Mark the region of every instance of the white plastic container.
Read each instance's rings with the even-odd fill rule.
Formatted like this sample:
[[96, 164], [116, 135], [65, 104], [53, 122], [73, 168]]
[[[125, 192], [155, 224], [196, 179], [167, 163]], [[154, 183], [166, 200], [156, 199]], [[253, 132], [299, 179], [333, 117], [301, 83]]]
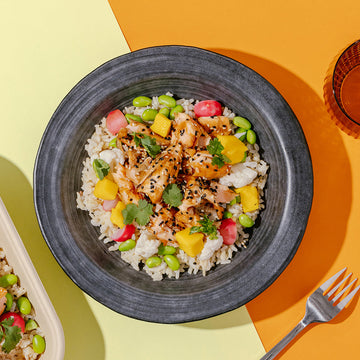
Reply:
[[63, 329], [60, 321], [40, 279], [35, 269], [23, 243], [11, 219], [1, 198], [0, 199], [0, 246], [5, 250], [7, 262], [13, 267], [14, 272], [18, 277], [22, 285], [27, 291], [27, 295], [35, 310], [36, 314], [36, 320], [44, 333], [46, 344], [46, 349], [40, 358], [42, 360], [64, 360], [65, 343]]

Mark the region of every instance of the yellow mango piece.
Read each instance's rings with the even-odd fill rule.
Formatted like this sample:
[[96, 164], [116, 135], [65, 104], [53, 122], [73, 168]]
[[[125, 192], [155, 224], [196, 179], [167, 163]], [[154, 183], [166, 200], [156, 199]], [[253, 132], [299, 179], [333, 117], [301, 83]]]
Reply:
[[155, 118], [154, 122], [150, 127], [153, 132], [163, 137], [165, 137], [169, 134], [171, 127], [172, 122], [164, 115], [160, 113], [158, 113]]
[[232, 135], [218, 135], [217, 137], [224, 148], [222, 152], [223, 155], [227, 156], [230, 160], [230, 164], [235, 164], [240, 162], [243, 160], [245, 152], [248, 150], [245, 144], [240, 140], [236, 137]]
[[116, 206], [116, 207], [111, 210], [111, 214], [110, 218], [111, 222], [120, 228], [122, 228], [125, 226], [123, 217], [122, 210], [124, 210], [126, 206], [123, 202], [119, 201]]
[[235, 191], [236, 193], [240, 194], [242, 207], [244, 212], [251, 212], [257, 210], [259, 207], [259, 197], [257, 189], [255, 186], [248, 185], [240, 188], [236, 188]]
[[96, 183], [94, 191], [94, 195], [98, 198], [105, 200], [114, 200], [116, 197], [118, 190], [118, 185], [114, 182], [106, 178], [105, 178], [101, 180], [100, 180]]
[[178, 243], [180, 247], [185, 253], [191, 257], [194, 257], [199, 254], [202, 250], [204, 246], [203, 238], [204, 236], [202, 233], [198, 233], [190, 234], [190, 228], [187, 228], [181, 231], [180, 231], [175, 234], [175, 238]]

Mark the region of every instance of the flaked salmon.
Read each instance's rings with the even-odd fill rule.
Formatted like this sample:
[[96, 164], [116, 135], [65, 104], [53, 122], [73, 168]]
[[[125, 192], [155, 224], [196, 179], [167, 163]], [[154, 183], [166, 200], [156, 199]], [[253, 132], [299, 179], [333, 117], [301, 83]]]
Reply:
[[231, 134], [231, 128], [229, 118], [225, 116], [214, 116], [212, 117], [200, 117], [199, 116], [198, 121], [206, 131], [211, 137], [215, 137], [219, 135], [227, 135]]
[[164, 190], [168, 184], [175, 183], [179, 172], [182, 156], [182, 144], [176, 144], [170, 146], [156, 156], [156, 158], [151, 161], [147, 175], [143, 182], [137, 187], [138, 192], [142, 193], [148, 196], [152, 203], [157, 203], [161, 201], [162, 195]]

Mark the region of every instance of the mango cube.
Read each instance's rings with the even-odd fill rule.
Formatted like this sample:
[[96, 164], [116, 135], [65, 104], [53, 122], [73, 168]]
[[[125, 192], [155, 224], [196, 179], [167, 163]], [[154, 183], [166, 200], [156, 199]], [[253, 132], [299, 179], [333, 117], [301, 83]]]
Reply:
[[222, 154], [228, 157], [230, 160], [232, 165], [237, 163], [242, 162], [245, 152], [248, 150], [245, 144], [240, 140], [236, 137], [232, 135], [218, 135], [217, 137], [221, 144], [223, 145], [224, 149], [222, 150]]
[[126, 206], [123, 202], [119, 201], [116, 206], [116, 207], [111, 210], [111, 214], [110, 218], [111, 222], [117, 226], [122, 229], [125, 226], [123, 217], [122, 210], [124, 210]]
[[259, 207], [259, 197], [257, 189], [255, 186], [248, 185], [240, 188], [236, 188], [235, 191], [236, 193], [240, 194], [242, 207], [244, 212], [251, 212], [257, 210]]
[[118, 190], [118, 185], [114, 182], [106, 178], [105, 178], [101, 180], [100, 180], [96, 183], [94, 191], [94, 195], [98, 198], [105, 200], [113, 200], [116, 198]]
[[181, 231], [180, 231], [175, 234], [175, 238], [179, 245], [179, 246], [185, 253], [191, 257], [194, 257], [199, 254], [202, 250], [204, 246], [203, 237], [205, 236], [201, 233], [198, 233], [190, 234], [190, 228], [187, 228]]
[[158, 113], [155, 117], [154, 123], [150, 127], [153, 132], [163, 137], [165, 137], [169, 134], [171, 127], [172, 122], [164, 115], [160, 113]]

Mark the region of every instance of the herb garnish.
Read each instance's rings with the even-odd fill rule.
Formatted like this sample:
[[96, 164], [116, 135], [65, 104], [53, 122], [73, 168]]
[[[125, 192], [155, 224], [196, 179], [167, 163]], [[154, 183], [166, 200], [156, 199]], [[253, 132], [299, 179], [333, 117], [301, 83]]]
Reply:
[[195, 226], [191, 227], [190, 232], [190, 234], [201, 232], [209, 236], [210, 239], [213, 240], [217, 238], [217, 229], [213, 222], [209, 219], [207, 215], [204, 215], [203, 219], [198, 221], [198, 223], [202, 226]]
[[172, 207], [177, 207], [181, 205], [183, 199], [183, 195], [179, 187], [175, 184], [168, 184], [164, 190], [162, 195], [164, 202]]
[[109, 171], [110, 171], [110, 167], [108, 163], [101, 159], [95, 159], [92, 165], [94, 170], [97, 177], [101, 180], [108, 175]]
[[150, 156], [154, 158], [155, 158], [157, 154], [161, 152], [161, 146], [156, 143], [156, 139], [145, 134], [138, 133], [134, 132], [132, 135], [134, 136], [134, 141], [136, 145], [137, 146], [138, 146], [142, 145]]
[[207, 147], [207, 149], [212, 156], [213, 154], [212, 165], [216, 165], [220, 168], [226, 164], [224, 163], [230, 163], [231, 161], [227, 156], [221, 153], [224, 148], [224, 147], [221, 143], [218, 138], [213, 138], [215, 139], [210, 140], [209, 144]]
[[124, 224], [131, 224], [134, 220], [141, 226], [146, 225], [150, 220], [150, 216], [153, 214], [152, 205], [150, 204], [145, 200], [141, 199], [140, 201], [139, 199], [138, 205], [137, 205], [133, 203], [127, 204], [125, 209], [122, 212], [124, 219]]
[[117, 146], [117, 137], [113, 138], [109, 143], [109, 147], [112, 148], [116, 148]]
[[0, 343], [4, 338], [5, 340], [2, 346], [2, 350], [6, 353], [8, 353], [15, 348], [17, 344], [20, 340], [22, 338], [20, 326], [12, 326], [14, 322], [14, 319], [9, 317], [0, 322]]

